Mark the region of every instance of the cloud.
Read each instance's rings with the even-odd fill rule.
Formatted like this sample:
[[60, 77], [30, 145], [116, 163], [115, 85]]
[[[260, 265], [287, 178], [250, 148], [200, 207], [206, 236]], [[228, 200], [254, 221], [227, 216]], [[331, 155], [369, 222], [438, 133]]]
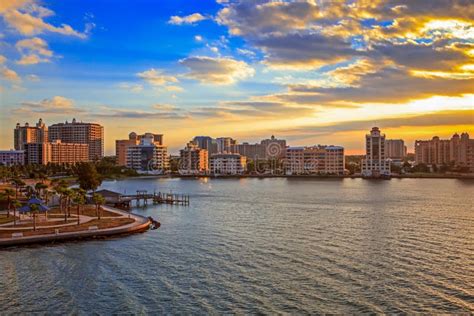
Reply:
[[194, 38], [195, 41], [199, 42], [203, 41], [203, 37], [200, 35], [195, 35]]
[[40, 81], [40, 79], [37, 75], [33, 74], [29, 74], [31, 75], [27, 75], [26, 78], [27, 80], [32, 81], [36, 81], [34, 82]]
[[162, 70], [151, 68], [151, 69], [136, 74], [139, 78], [143, 79], [151, 85], [156, 86], [163, 86], [165, 85], [179, 82], [179, 81], [176, 77], [168, 75], [165, 75]]
[[[431, 113], [417, 115], [403, 116], [392, 118], [383, 118], [377, 119], [377, 125], [382, 129], [406, 127], [446, 126], [459, 125], [472, 125], [472, 120], [474, 116], [474, 110], [454, 110], [452, 111], [442, 111]], [[282, 130], [285, 134], [295, 136], [316, 136], [331, 135], [338, 132], [359, 131], [365, 131], [370, 130], [374, 123], [374, 119], [369, 120], [355, 120], [340, 122], [335, 124], [311, 126], [305, 126]]]
[[6, 57], [5, 57], [2, 55], [0, 55], [0, 65], [4, 64], [6, 61], [7, 60]]
[[122, 83], [118, 86], [122, 89], [127, 90], [131, 92], [138, 93], [142, 91], [143, 91], [143, 85], [139, 84]]
[[195, 13], [190, 15], [179, 17], [181, 16], [171, 16], [170, 21], [169, 19], [168, 23], [176, 25], [189, 24], [194, 24], [203, 20], [207, 19], [206, 17], [199, 13]]
[[53, 51], [49, 49], [48, 44], [43, 39], [36, 37], [32, 37], [34, 38], [25, 39], [18, 41], [15, 46], [22, 56], [16, 63], [20, 65], [28, 65], [37, 64], [43, 62], [50, 62], [49, 58], [53, 56]]
[[59, 96], [55, 96], [50, 99], [44, 99], [40, 101], [26, 101], [21, 103], [21, 108], [13, 110], [13, 113], [18, 114], [38, 113], [51, 114], [70, 114], [81, 113], [86, 112], [82, 109], [78, 108], [74, 105], [74, 101], [65, 97]]
[[21, 81], [21, 79], [19, 75], [13, 70], [6, 67], [4, 67], [0, 69], [0, 73], [4, 79], [13, 82], [17, 82]]
[[21, 35], [31, 36], [43, 33], [47, 31], [50, 32], [82, 38], [86, 38], [88, 34], [75, 31], [70, 25], [62, 24], [59, 26], [55, 26], [45, 21], [44, 19], [55, 14], [54, 12], [44, 7], [37, 4], [37, 1], [33, 0], [3, 0], [0, 6], [0, 14], [8, 25], [12, 28], [18, 31]]
[[196, 56], [194, 57], [190, 57], [180, 60], [180, 64], [186, 67], [190, 70], [185, 76], [189, 78], [197, 80], [202, 83], [211, 84], [224, 85], [231, 84], [244, 79], [251, 77], [255, 74], [255, 70], [246, 63], [242, 61], [238, 61], [230, 58], [217, 58], [202, 56]]
[[117, 118], [140, 119], [165, 119], [169, 120], [178, 119], [183, 119], [187, 118], [186, 113], [182, 113], [176, 108], [172, 106], [167, 106], [155, 104], [152, 108], [152, 110], [121, 109], [118, 109], [113, 107], [103, 106], [98, 109], [98, 111], [93, 113], [93, 117], [110, 118]]

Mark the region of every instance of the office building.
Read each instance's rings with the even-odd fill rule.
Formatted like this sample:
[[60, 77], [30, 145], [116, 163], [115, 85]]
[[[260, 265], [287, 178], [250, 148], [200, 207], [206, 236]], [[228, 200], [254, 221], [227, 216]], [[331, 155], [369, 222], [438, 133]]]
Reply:
[[31, 143], [40, 143], [48, 141], [48, 130], [47, 126], [43, 122], [41, 117], [38, 122], [35, 126], [31, 126], [27, 122], [23, 127], [18, 122], [14, 130], [14, 146], [15, 150], [24, 150], [25, 148], [24, 144]]
[[390, 162], [387, 158], [385, 148], [385, 141], [386, 137], [385, 134], [381, 134], [381, 130], [377, 127], [373, 127], [369, 134], [366, 135], [366, 154], [365, 158], [361, 162], [361, 169], [363, 177], [379, 177], [390, 176], [391, 174]]
[[89, 160], [91, 161], [100, 160], [104, 155], [104, 128], [100, 124], [77, 122], [75, 118], [70, 124], [69, 122], [54, 124], [49, 126], [48, 135], [49, 141], [52, 142], [59, 140], [63, 143], [70, 143], [87, 144], [89, 147]]
[[237, 143], [237, 141], [229, 137], [221, 137], [216, 139], [217, 147], [217, 152], [220, 153], [230, 153], [234, 152], [234, 147]]
[[340, 146], [325, 146], [317, 145], [319, 146], [303, 147], [286, 147], [285, 162], [284, 166], [286, 174], [291, 175], [318, 174], [337, 175], [343, 175], [345, 166], [344, 148]]
[[23, 150], [0, 150], [0, 165], [5, 166], [23, 165], [25, 162], [25, 154]]
[[192, 142], [196, 144], [199, 148], [207, 150], [209, 155], [210, 155], [214, 154], [218, 152], [218, 148], [216, 140], [211, 137], [207, 136], [198, 136], [194, 137]]
[[239, 175], [244, 173], [247, 169], [246, 165], [247, 161], [246, 157], [239, 154], [231, 154], [223, 153], [221, 154], [213, 154], [210, 159], [210, 172], [215, 175]]
[[208, 151], [204, 149], [199, 148], [199, 146], [192, 142], [189, 142], [184, 149], [180, 150], [180, 154], [179, 173], [185, 175], [190, 175], [207, 174], [209, 170]]

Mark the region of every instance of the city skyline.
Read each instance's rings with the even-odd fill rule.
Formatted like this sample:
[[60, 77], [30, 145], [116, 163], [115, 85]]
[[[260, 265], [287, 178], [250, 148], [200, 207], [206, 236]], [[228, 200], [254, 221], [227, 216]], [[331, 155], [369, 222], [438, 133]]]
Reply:
[[138, 1], [131, 6], [119, 1], [111, 11], [107, 4], [88, 1], [61, 3], [7, 0], [0, 3], [0, 75], [2, 114], [0, 118], [0, 149], [12, 148], [12, 125], [36, 122], [41, 117], [48, 124], [75, 119], [102, 124], [106, 131], [105, 153], [112, 156], [116, 139], [125, 139], [129, 131], [138, 132], [157, 131], [167, 135], [166, 142], [171, 153], [177, 153], [184, 143], [196, 135], [229, 136], [252, 143], [274, 134], [294, 145], [334, 144], [344, 146], [347, 154], [364, 154], [364, 134], [373, 126], [379, 126], [388, 137], [404, 139], [411, 153], [415, 139], [448, 138], [455, 132], [474, 133], [474, 94], [472, 10], [464, 8], [462, 2], [438, 2], [426, 7], [417, 3], [377, 2], [378, 6], [348, 5], [343, 3], [310, 1], [291, 2], [213, 1], [186, 2], [182, 1], [160, 2]]

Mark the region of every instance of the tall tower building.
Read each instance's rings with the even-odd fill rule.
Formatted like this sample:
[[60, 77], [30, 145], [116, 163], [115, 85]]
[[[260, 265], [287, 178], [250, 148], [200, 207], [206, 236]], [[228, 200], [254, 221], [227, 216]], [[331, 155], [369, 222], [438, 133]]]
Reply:
[[43, 122], [41, 117], [38, 122], [35, 126], [31, 126], [27, 122], [23, 127], [18, 122], [14, 130], [14, 146], [15, 150], [25, 150], [25, 144], [32, 143], [43, 143], [48, 141], [48, 128]]
[[89, 123], [77, 122], [75, 118], [70, 124], [69, 122], [54, 124], [49, 127], [49, 141], [52, 142], [59, 140], [63, 143], [68, 143], [89, 144], [89, 160], [92, 161], [103, 158], [104, 154], [104, 127], [95, 123]]
[[390, 176], [391, 172], [390, 167], [390, 162], [387, 158], [385, 148], [386, 143], [385, 140], [385, 134], [381, 134], [381, 133], [378, 127], [373, 127], [369, 134], [366, 135], [366, 154], [365, 159], [362, 160], [361, 165], [362, 175], [366, 177], [371, 177]]

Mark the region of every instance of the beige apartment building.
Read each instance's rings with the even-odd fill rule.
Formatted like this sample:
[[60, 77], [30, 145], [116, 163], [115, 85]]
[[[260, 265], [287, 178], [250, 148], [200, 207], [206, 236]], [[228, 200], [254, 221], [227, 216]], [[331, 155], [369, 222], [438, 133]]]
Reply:
[[88, 144], [88, 155], [90, 161], [98, 160], [104, 157], [104, 128], [99, 124], [78, 122], [74, 118], [70, 124], [69, 122], [54, 124], [49, 126], [48, 135], [49, 142], [53, 142], [59, 140], [63, 143]]
[[149, 138], [147, 139], [153, 138], [152, 143], [156, 146], [160, 147], [164, 147], [163, 144], [163, 134], [146, 133], [138, 136], [135, 132], [131, 132], [128, 139], [120, 140], [116, 140], [116, 161], [118, 165], [123, 166], [127, 166], [127, 151], [129, 147], [139, 145], [142, 139]]
[[463, 167], [469, 167], [470, 171], [474, 173], [474, 140], [469, 138], [468, 133], [462, 133], [460, 137], [456, 132], [451, 139], [441, 139], [436, 136], [429, 140], [417, 140], [415, 143], [415, 159], [416, 163], [423, 163], [429, 165], [438, 165], [454, 163], [456, 166]]
[[89, 161], [89, 144], [69, 143], [63, 143], [58, 140], [50, 143], [51, 151], [51, 163], [55, 163], [59, 164], [66, 163], [73, 164], [81, 162], [85, 162]]
[[42, 143], [48, 141], [48, 128], [43, 122], [41, 117], [38, 122], [35, 126], [31, 126], [27, 122], [23, 127], [18, 122], [14, 130], [14, 146], [15, 150], [24, 150], [25, 148], [24, 144], [29, 143]]
[[386, 157], [392, 159], [402, 159], [406, 157], [407, 152], [407, 148], [404, 143], [404, 140], [400, 139], [388, 139], [385, 141]]
[[180, 156], [179, 173], [183, 175], [189, 175], [206, 174], [209, 172], [208, 157], [208, 151], [204, 149], [199, 148], [197, 144], [191, 142], [186, 145], [184, 149], [180, 150]]
[[289, 147], [286, 149], [285, 166], [285, 170], [286, 174], [291, 175], [318, 174], [324, 174], [343, 175], [345, 168], [344, 148], [340, 146], [325, 146], [317, 145], [319, 146], [303, 147]]
[[[125, 161], [128, 168], [134, 169], [140, 172], [149, 173], [165, 173], [169, 168], [169, 156], [167, 151], [167, 147], [162, 145], [162, 135], [147, 133], [143, 135], [140, 135], [139, 140], [140, 138], [139, 144], [133, 145], [128, 144], [126, 148], [126, 156]], [[133, 139], [139, 139], [134, 132], [129, 135]]]
[[363, 177], [368, 177], [391, 176], [391, 169], [390, 162], [387, 158], [386, 151], [386, 137], [384, 133], [383, 135], [378, 127], [373, 127], [368, 135], [366, 133], [366, 153], [365, 157], [361, 162], [361, 169]]

